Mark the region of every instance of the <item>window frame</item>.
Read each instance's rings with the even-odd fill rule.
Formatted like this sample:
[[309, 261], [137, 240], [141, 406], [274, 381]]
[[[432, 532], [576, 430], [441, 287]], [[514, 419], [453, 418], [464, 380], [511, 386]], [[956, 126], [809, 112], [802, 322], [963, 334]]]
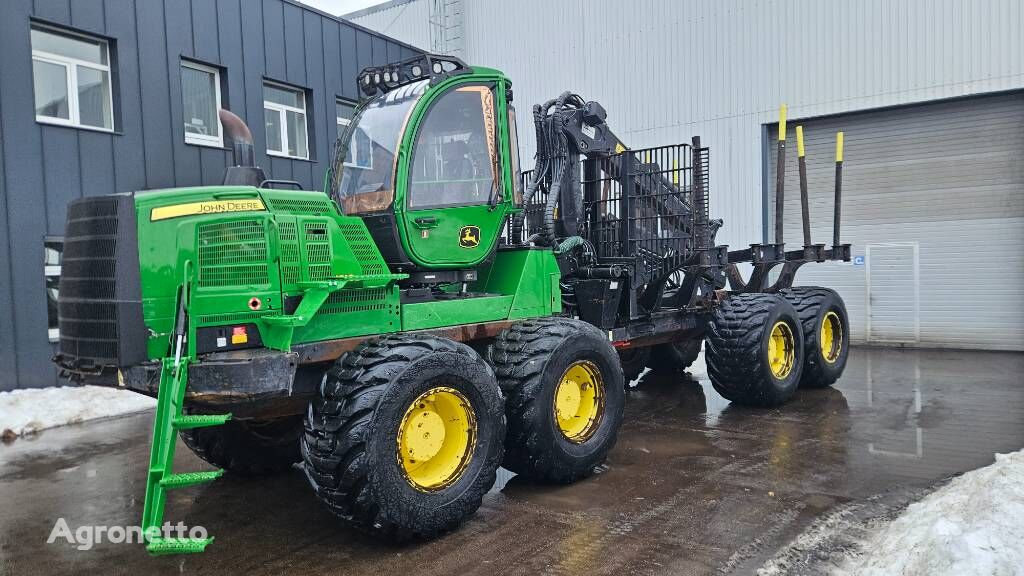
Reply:
[[[114, 81], [112, 65], [111, 43], [108, 39], [84, 34], [50, 25], [33, 22], [29, 29], [55, 35], [101, 43], [105, 52], [107, 65], [100, 64], [40, 50], [31, 47], [31, 62], [39, 61], [64, 67], [68, 101], [68, 119], [50, 116], [35, 114], [36, 122], [41, 123], [109, 133], [116, 132], [116, 117], [114, 103]], [[80, 115], [78, 81], [78, 66], [80, 66], [107, 73], [111, 124], [110, 128], [83, 124]], [[34, 64], [33, 67], [33, 110], [36, 106], [34, 90]]]
[[517, 121], [515, 108], [511, 102], [506, 102], [509, 137], [510, 171], [512, 176], [513, 202], [515, 206], [521, 206], [522, 204], [524, 190], [522, 188], [522, 172], [520, 164], [520, 154], [519, 150]]
[[[359, 103], [340, 97], [336, 97], [335, 101], [336, 107], [335, 106], [336, 125], [338, 137], [339, 139], [344, 131], [343, 127], [349, 126], [354, 118], [354, 113]], [[351, 107], [353, 110], [353, 118], [346, 119], [339, 116], [337, 116], [337, 105], [342, 105]]]
[[218, 125], [218, 136], [215, 137], [192, 133], [184, 129], [184, 89], [181, 90], [182, 102], [182, 128], [184, 132], [184, 139], [186, 144], [219, 148], [224, 148], [224, 140], [223, 127], [219, 117], [219, 110], [223, 109], [220, 68], [183, 58], [180, 62], [179, 71], [179, 87], [181, 83], [180, 78], [181, 68], [190, 68], [201, 72], [212, 73], [214, 77], [214, 81], [216, 105], [215, 115]]
[[[338, 138], [341, 139], [343, 130], [340, 128], [343, 126], [347, 129], [356, 118], [356, 113], [358, 109], [358, 102], [353, 101], [342, 97], [336, 97], [335, 104], [336, 125], [339, 130]], [[372, 143], [370, 146], [371, 150], [368, 156], [369, 162], [365, 165], [349, 162], [343, 160], [342, 165], [359, 169], [373, 170], [373, 164]], [[346, 119], [337, 116], [337, 108], [338, 104], [351, 107], [353, 112], [352, 118]], [[358, 158], [358, 148], [357, 142], [354, 137], [349, 143], [349, 150], [354, 158]]]
[[[48, 339], [51, 342], [58, 342], [60, 337], [59, 328], [59, 323], [57, 328], [50, 327], [49, 306], [49, 291], [48, 280], [51, 278], [57, 278], [57, 289], [59, 294], [59, 284], [63, 261], [64, 236], [45, 236], [43, 244], [44, 248], [44, 256], [43, 260], [44, 270], [44, 288], [47, 300], [47, 317]], [[57, 263], [53, 264], [48, 263], [47, 252], [52, 249], [56, 253]]]
[[[281, 130], [279, 134], [283, 150], [271, 150], [268, 143], [266, 147], [266, 153], [270, 156], [298, 160], [311, 160], [310, 134], [307, 89], [265, 79], [263, 83], [264, 90], [263, 99], [264, 114], [268, 109], [277, 113], [279, 118]], [[305, 124], [306, 156], [292, 155], [288, 153], [289, 143], [287, 125], [287, 112], [301, 114]], [[303, 108], [298, 108], [273, 102], [267, 101], [265, 90], [267, 86], [296, 93], [301, 95]], [[263, 132], [266, 136], [266, 126]]]

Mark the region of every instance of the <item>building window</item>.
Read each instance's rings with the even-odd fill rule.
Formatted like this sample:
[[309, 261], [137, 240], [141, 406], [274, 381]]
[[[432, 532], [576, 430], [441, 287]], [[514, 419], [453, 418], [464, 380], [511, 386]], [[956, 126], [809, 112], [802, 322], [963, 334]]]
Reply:
[[192, 144], [223, 147], [222, 133], [218, 113], [221, 106], [220, 74], [217, 68], [188, 61], [181, 61], [181, 84], [185, 139], [186, 143]]
[[336, 102], [337, 136], [340, 138], [343, 134], [345, 129], [351, 122], [353, 118], [356, 104], [345, 100], [338, 99]]
[[58, 290], [61, 271], [63, 244], [63, 237], [45, 237], [44, 242], [44, 269], [47, 304], [48, 326], [48, 335], [51, 342], [59, 340], [58, 315]]
[[31, 36], [36, 117], [40, 122], [113, 131], [113, 106], [109, 46], [106, 41], [78, 34], [68, 33], [47, 27], [32, 26]]
[[308, 145], [305, 91], [277, 84], [264, 83], [264, 108], [268, 154], [293, 158], [309, 159]]
[[[355, 133], [349, 142], [349, 147], [344, 164], [348, 166], [366, 169], [372, 169], [372, 147], [369, 137], [363, 129], [357, 128]], [[341, 137], [354, 116], [356, 104], [351, 102], [339, 99], [336, 103], [336, 110], [338, 136]]]

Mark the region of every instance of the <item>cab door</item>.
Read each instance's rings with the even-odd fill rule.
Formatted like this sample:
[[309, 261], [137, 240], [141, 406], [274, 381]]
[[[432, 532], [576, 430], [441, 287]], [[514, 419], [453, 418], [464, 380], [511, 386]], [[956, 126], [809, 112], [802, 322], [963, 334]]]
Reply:
[[428, 268], [458, 268], [474, 266], [488, 255], [496, 243], [508, 209], [505, 176], [501, 160], [502, 141], [507, 139], [507, 127], [498, 121], [499, 110], [504, 108], [494, 82], [461, 83], [446, 90], [427, 104], [428, 108], [418, 122], [410, 154], [404, 198], [404, 213], [400, 218], [409, 255], [416, 264]]

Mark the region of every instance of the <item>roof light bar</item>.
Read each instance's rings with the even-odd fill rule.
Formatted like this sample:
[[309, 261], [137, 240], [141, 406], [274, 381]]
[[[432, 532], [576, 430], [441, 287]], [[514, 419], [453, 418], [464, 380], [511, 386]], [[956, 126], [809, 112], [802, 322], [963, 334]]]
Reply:
[[400, 86], [416, 81], [429, 78], [433, 84], [454, 75], [470, 72], [469, 67], [459, 59], [454, 57], [428, 54], [424, 54], [401, 61], [382, 66], [364, 68], [358, 76], [358, 86], [365, 99], [380, 93], [385, 93]]

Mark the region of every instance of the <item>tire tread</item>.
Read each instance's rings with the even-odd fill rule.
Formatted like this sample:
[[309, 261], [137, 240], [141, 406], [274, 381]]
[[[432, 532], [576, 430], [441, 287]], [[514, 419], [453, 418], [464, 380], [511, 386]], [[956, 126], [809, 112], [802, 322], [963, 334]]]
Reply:
[[[830, 375], [821, 364], [812, 360], [817, 357], [818, 338], [817, 323], [818, 312], [823, 303], [833, 297], [842, 302], [837, 292], [829, 288], [813, 286], [802, 286], [781, 290], [780, 294], [790, 302], [798, 312], [804, 333], [805, 351], [805, 356], [808, 360], [805, 364], [800, 386], [811, 388], [820, 388], [832, 385], [838, 378], [838, 374]], [[848, 334], [843, 335], [848, 338]]]
[[769, 316], [778, 305], [781, 297], [774, 294], [760, 293], [743, 293], [732, 295], [718, 306], [707, 331], [705, 355], [709, 377], [715, 390], [727, 399], [743, 404], [765, 407], [779, 405], [789, 397], [780, 397], [772, 392], [773, 386], [762, 370], [761, 346], [764, 327]]
[[[593, 474], [593, 467], [565, 465], [539, 449], [541, 434], [535, 419], [530, 417], [534, 412], [538, 391], [542, 388], [546, 357], [566, 339], [583, 331], [607, 343], [606, 335], [598, 328], [585, 322], [567, 318], [546, 317], [517, 322], [500, 334], [488, 350], [487, 359], [497, 375], [499, 384], [506, 396], [506, 411], [509, 424], [503, 466], [513, 471], [541, 481], [563, 484], [572, 483]], [[609, 447], [615, 444], [616, 427]]]
[[[414, 337], [398, 334], [368, 340], [346, 355], [328, 371], [321, 385], [321, 396], [310, 403], [302, 443], [302, 451], [307, 475], [319, 498], [335, 514], [362, 532], [396, 542], [432, 538], [457, 526], [461, 519], [408, 529], [386, 519], [371, 493], [366, 451], [369, 440], [368, 436], [375, 410], [389, 384], [409, 363], [436, 352], [454, 352], [474, 358], [478, 356], [468, 346], [446, 339], [426, 336]], [[492, 467], [485, 485], [493, 485], [495, 473]], [[479, 507], [482, 494], [477, 494], [470, 506]]]

